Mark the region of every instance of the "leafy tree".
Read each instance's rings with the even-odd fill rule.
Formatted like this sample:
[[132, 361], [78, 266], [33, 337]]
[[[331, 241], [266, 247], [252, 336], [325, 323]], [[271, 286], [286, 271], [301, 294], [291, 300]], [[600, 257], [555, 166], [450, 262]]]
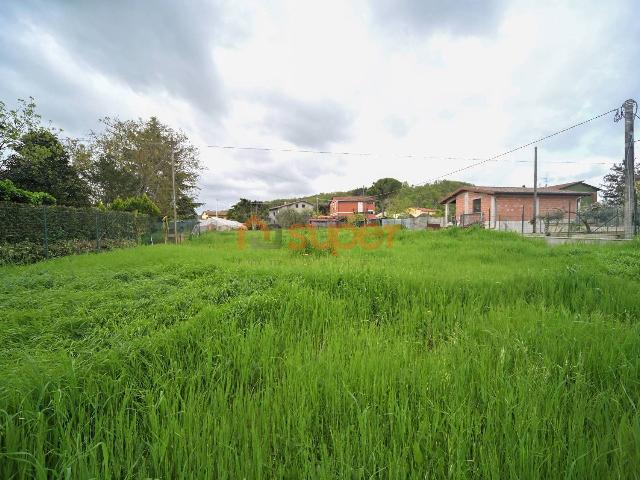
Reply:
[[374, 182], [367, 190], [367, 195], [374, 195], [382, 197], [386, 197], [393, 193], [398, 191], [402, 186], [402, 182], [396, 179], [387, 177], [388, 178], [382, 178]]
[[469, 183], [450, 180], [443, 180], [432, 183], [419, 186], [410, 186], [405, 183], [399, 191], [392, 196], [389, 202], [389, 211], [393, 213], [399, 213], [403, 212], [410, 207], [423, 207], [428, 208], [441, 209], [440, 200], [453, 191], [463, 186], [469, 186]]
[[33, 192], [18, 188], [9, 180], [0, 180], [0, 201], [7, 201], [19, 203], [26, 203], [36, 205], [52, 205], [56, 203], [56, 199], [48, 193], [42, 192]]
[[120, 211], [136, 212], [153, 216], [160, 216], [160, 210], [156, 204], [145, 194], [141, 196], [135, 197], [131, 197], [124, 199], [118, 198], [108, 206], [111, 210]]
[[402, 188], [402, 182], [396, 179], [387, 177], [388, 178], [382, 178], [373, 183], [373, 184], [367, 191], [368, 194], [376, 197], [382, 211], [387, 211], [389, 197]]
[[[625, 176], [624, 162], [613, 165], [609, 173], [604, 176], [602, 187], [602, 196], [605, 204], [612, 205], [622, 205], [624, 198]], [[640, 181], [640, 164], [635, 164], [636, 192], [640, 189], [638, 185]], [[636, 196], [638, 201], [640, 201], [637, 194]]]
[[285, 208], [279, 211], [276, 215], [276, 220], [278, 224], [283, 228], [289, 228], [294, 225], [303, 225], [307, 224], [312, 214], [312, 211], [299, 212], [294, 209]]
[[194, 218], [198, 216], [196, 209], [202, 206], [203, 204], [195, 201], [192, 197], [183, 194], [183, 195], [178, 196], [176, 204], [177, 204], [177, 215], [182, 218]]
[[7, 109], [6, 104], [0, 100], [0, 172], [6, 168], [6, 162], [9, 156], [22, 146], [22, 141], [25, 135], [30, 131], [39, 129], [41, 117], [36, 112], [36, 105], [34, 100], [31, 96], [28, 101], [23, 99], [18, 99], [18, 108], [11, 110]]
[[44, 129], [37, 129], [23, 135], [15, 146], [15, 153], [9, 156], [5, 163], [5, 170], [1, 173], [4, 178], [10, 180], [19, 188], [32, 191], [40, 191], [48, 193], [56, 198], [60, 205], [85, 206], [89, 205], [89, 187], [80, 177], [75, 168], [71, 165], [68, 154], [54, 132]]
[[239, 202], [232, 206], [228, 211], [227, 218], [245, 223], [250, 217], [254, 215], [263, 220], [266, 220], [268, 216], [268, 205], [263, 202], [250, 200], [241, 198]]
[[199, 153], [196, 147], [192, 145], [184, 133], [172, 129], [155, 118], [123, 121], [106, 117], [100, 121], [107, 127], [102, 134], [91, 133], [91, 161], [86, 164], [86, 175], [96, 191], [96, 201], [111, 203], [117, 198], [135, 197], [145, 194], [159, 207], [162, 215], [171, 215], [173, 206], [172, 179], [172, 151], [175, 168], [176, 202], [178, 209], [182, 216], [191, 216], [196, 206], [197, 180], [202, 167], [199, 160]]

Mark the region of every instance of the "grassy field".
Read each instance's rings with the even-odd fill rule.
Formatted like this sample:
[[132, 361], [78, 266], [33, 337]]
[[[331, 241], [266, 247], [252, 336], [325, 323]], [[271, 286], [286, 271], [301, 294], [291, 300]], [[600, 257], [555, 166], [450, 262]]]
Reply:
[[0, 268], [0, 478], [164, 478], [639, 478], [640, 462], [640, 244], [548, 247], [543, 243], [493, 231], [455, 231], [399, 233], [392, 248], [340, 251], [337, 256], [266, 249], [237, 250], [233, 234], [211, 234], [181, 246], [163, 245], [63, 258], [28, 266]]

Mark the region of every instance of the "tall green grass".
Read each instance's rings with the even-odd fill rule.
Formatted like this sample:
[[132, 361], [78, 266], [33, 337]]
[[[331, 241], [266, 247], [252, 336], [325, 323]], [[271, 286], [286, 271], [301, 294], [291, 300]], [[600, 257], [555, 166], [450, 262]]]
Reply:
[[398, 233], [393, 248], [340, 250], [336, 256], [278, 249], [238, 249], [233, 234], [208, 235], [179, 247], [163, 245], [59, 259], [30, 266], [0, 268], [0, 478], [409, 478], [637, 478], [640, 465], [640, 244], [548, 247], [543, 243], [496, 232], [457, 231]]

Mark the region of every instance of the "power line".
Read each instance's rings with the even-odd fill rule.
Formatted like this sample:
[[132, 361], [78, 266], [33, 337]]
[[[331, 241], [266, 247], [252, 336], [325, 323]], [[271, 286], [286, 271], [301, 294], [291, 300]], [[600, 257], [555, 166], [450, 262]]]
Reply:
[[[572, 129], [598, 119], [611, 113], [618, 112], [619, 109], [615, 108], [595, 116], [583, 121], [562, 129], [540, 138], [488, 158], [464, 167], [460, 168], [426, 181], [413, 185], [414, 187], [424, 185], [438, 180], [453, 174], [458, 173], [491, 161], [495, 161], [500, 158], [525, 148], [561, 134], [566, 132]], [[400, 190], [402, 187], [401, 188], [385, 193], [385, 196]], [[371, 195], [377, 197], [383, 195]]]
[[481, 165], [488, 162], [497, 160], [497, 159], [515, 152], [563, 133], [609, 114], [617, 111], [619, 109], [613, 109], [598, 115], [545, 136], [502, 153], [493, 156], [489, 158], [464, 167], [460, 168], [426, 181], [423, 184], [429, 183], [459, 172]]
[[482, 159], [475, 157], [463, 157], [442, 155], [422, 154], [402, 154], [386, 153], [364, 152], [335, 151], [313, 150], [306, 149], [284, 148], [261, 147], [251, 146], [218, 145], [207, 145], [208, 148], [212, 148], [224, 150], [243, 150], [271, 152], [292, 153], [317, 154], [343, 156], [367, 156], [388, 155], [397, 158], [428, 158], [450, 160], [464, 160], [473, 161]]

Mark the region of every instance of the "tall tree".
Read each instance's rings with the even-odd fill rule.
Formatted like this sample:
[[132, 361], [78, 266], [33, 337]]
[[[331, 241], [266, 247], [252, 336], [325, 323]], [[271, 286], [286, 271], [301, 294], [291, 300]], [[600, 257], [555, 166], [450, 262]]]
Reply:
[[394, 178], [387, 177], [376, 180], [372, 186], [368, 188], [367, 193], [376, 197], [382, 211], [386, 211], [388, 206], [389, 196], [399, 191], [402, 186], [402, 182]]
[[8, 159], [22, 144], [23, 137], [30, 131], [39, 129], [41, 117], [36, 111], [36, 105], [34, 100], [31, 96], [28, 100], [18, 99], [18, 107], [14, 109], [8, 109], [5, 103], [0, 100], [0, 172], [6, 168], [6, 163]]
[[248, 199], [241, 198], [239, 202], [232, 206], [228, 211], [227, 215], [229, 219], [235, 220], [241, 222], [247, 221], [251, 216], [256, 215], [259, 219], [266, 220], [268, 215], [268, 205], [264, 202], [248, 200]]
[[18, 187], [26, 190], [46, 192], [54, 196], [59, 204], [65, 205], [82, 206], [89, 206], [89, 185], [83, 181], [78, 172], [71, 163], [67, 152], [55, 134], [48, 130], [42, 128], [25, 133], [13, 147], [15, 152], [7, 158], [2, 176], [11, 181]]
[[145, 194], [159, 207], [163, 215], [171, 215], [173, 202], [172, 179], [172, 150], [175, 167], [176, 202], [182, 215], [190, 216], [197, 205], [195, 198], [197, 191], [196, 183], [201, 169], [198, 151], [183, 132], [174, 130], [163, 124], [155, 116], [147, 120], [124, 120], [105, 118], [100, 121], [106, 126], [104, 133], [93, 133], [91, 142], [92, 158], [87, 174], [96, 192], [97, 200], [108, 203], [119, 197], [133, 197]]
[[[624, 197], [625, 176], [624, 161], [618, 164], [614, 164], [608, 174], [604, 176], [602, 187], [602, 191], [603, 203], [610, 205], [622, 205]], [[640, 164], [636, 164], [635, 167], [636, 187], [636, 191], [640, 190], [638, 185], [640, 181]]]

